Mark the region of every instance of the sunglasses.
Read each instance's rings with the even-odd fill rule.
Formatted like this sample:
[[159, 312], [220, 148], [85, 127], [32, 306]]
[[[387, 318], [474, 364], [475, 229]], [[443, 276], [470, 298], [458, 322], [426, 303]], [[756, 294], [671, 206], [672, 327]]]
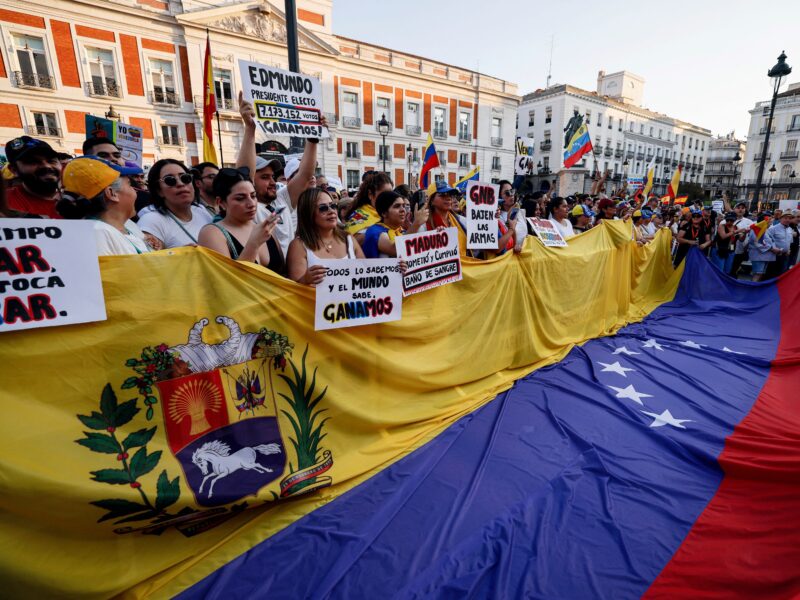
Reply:
[[330, 210], [336, 211], [338, 209], [338, 205], [339, 204], [335, 203], [326, 204], [328, 203], [324, 204], [320, 204], [318, 207], [319, 212], [323, 214], [327, 213]]
[[99, 152], [95, 155], [103, 159], [108, 160], [113, 157], [115, 159], [120, 159], [122, 156], [121, 152]]
[[193, 176], [189, 173], [183, 173], [177, 177], [174, 175], [168, 175], [158, 180], [168, 187], [173, 187], [177, 186], [179, 181], [185, 185], [190, 185], [193, 181]]
[[503, 192], [503, 195], [507, 197], [513, 197], [515, 194], [514, 190], [507, 190]]

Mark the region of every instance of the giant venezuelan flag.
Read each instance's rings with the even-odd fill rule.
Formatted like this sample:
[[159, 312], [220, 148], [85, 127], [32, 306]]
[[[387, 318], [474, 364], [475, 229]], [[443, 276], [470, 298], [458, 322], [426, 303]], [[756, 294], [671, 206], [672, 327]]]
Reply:
[[12, 418], [1, 423], [0, 474], [3, 480], [0, 567], [9, 596], [146, 597], [515, 597], [791, 597], [800, 593], [797, 511], [800, 418], [789, 393], [799, 385], [797, 322], [780, 318], [800, 301], [800, 277], [792, 272], [776, 283], [737, 283], [716, 272], [696, 250], [673, 273], [666, 231], [642, 248], [631, 243], [629, 223], [610, 222], [573, 239], [567, 248], [549, 249], [530, 238], [521, 255], [507, 255], [477, 266], [465, 258], [464, 281], [409, 298], [401, 322], [323, 333], [312, 332], [313, 290], [283, 280], [256, 266], [236, 263], [199, 248], [100, 260], [110, 320], [102, 323], [4, 334], [0, 352], [3, 406]]
[[593, 151], [592, 143], [588, 131], [587, 125], [584, 123], [577, 130], [570, 141], [569, 146], [565, 149], [563, 159], [565, 168], [570, 168], [580, 160], [582, 156], [589, 152]]

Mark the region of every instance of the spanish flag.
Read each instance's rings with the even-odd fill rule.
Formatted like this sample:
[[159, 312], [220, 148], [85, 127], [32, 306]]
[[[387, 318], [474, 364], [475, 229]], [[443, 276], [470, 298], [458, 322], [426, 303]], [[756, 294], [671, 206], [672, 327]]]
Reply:
[[435, 191], [435, 182], [429, 173], [436, 167], [439, 167], [440, 165], [432, 137], [429, 132], [426, 145], [423, 149], [423, 155], [422, 166], [420, 174], [419, 185], [420, 189], [426, 189], [430, 195]]
[[679, 164], [677, 169], [673, 175], [672, 179], [668, 187], [667, 194], [670, 198], [676, 198], [679, 185], [681, 177], [682, 169], [682, 164]]
[[210, 42], [208, 30], [207, 31], [207, 42], [204, 63], [204, 94], [203, 117], [203, 161], [218, 164], [217, 154], [213, 142], [213, 135], [212, 120], [214, 115], [217, 111], [213, 75], [213, 69], [210, 48]]
[[674, 203], [676, 205], [685, 205], [688, 199], [688, 195], [684, 195], [675, 198]]
[[666, 205], [669, 204], [671, 198], [669, 195], [665, 195], [660, 198], [660, 201], [662, 205]]

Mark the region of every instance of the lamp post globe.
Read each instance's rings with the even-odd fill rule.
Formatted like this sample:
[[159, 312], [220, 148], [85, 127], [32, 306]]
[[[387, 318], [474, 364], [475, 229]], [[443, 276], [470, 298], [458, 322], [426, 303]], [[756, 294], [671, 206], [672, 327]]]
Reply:
[[767, 73], [768, 77], [772, 78], [774, 82], [774, 87], [767, 124], [764, 143], [760, 159], [755, 191], [751, 205], [751, 210], [753, 210], [758, 206], [764, 171], [769, 145], [769, 141], [777, 98], [780, 86], [783, 78], [789, 75], [792, 71], [791, 67], [786, 63], [786, 55], [784, 51], [778, 56], [778, 61]]
[[382, 114], [381, 118], [377, 125], [378, 131], [382, 138], [382, 143], [381, 150], [383, 157], [383, 172], [386, 173], [386, 158], [387, 154], [385, 141], [390, 129], [390, 124], [386, 119], [385, 114]]

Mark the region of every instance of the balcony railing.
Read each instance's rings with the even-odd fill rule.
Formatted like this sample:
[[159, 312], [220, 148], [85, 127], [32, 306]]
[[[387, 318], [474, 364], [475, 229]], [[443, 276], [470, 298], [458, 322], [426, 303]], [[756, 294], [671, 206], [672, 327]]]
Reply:
[[434, 128], [432, 134], [433, 138], [440, 139], [446, 139], [447, 137], [447, 133], [445, 129], [443, 128]]
[[658, 155], [656, 155], [655, 160], [656, 163], [662, 163], [663, 159], [662, 156]]
[[547, 151], [551, 149], [552, 147], [552, 142], [550, 141], [542, 141], [540, 144], [540, 149], [543, 151]]
[[798, 152], [796, 149], [795, 151], [787, 152], [782, 152], [780, 155], [780, 159], [783, 160], [788, 160], [797, 159], [798, 157]]
[[673, 168], [678, 166], [679, 162], [677, 159], [672, 159], [672, 166]]
[[629, 159], [635, 158], [634, 157], [634, 152], [630, 150], [628, 150], [627, 152], [626, 150], [625, 157]]
[[644, 160], [645, 155], [641, 152], [637, 152], [636, 155], [636, 160], [640, 160], [638, 161]]
[[96, 96], [120, 98], [121, 94], [119, 87], [115, 81], [107, 81], [104, 83], [97, 83], [89, 81], [85, 85], [87, 94], [91, 96]]
[[[761, 160], [762, 156], [761, 154], [755, 154], [753, 158], [753, 162], [757, 162]], [[765, 159], [766, 160], [770, 160], [771, 158], [771, 153], [767, 153]]]
[[645, 159], [648, 163], [653, 160], [654, 155], [652, 154], [647, 154]]
[[499, 137], [491, 137], [490, 140], [490, 144], [493, 146], [497, 147], [501, 147], [503, 144], [503, 138]]
[[354, 128], [356, 129], [361, 127], [361, 119], [357, 117], [353, 117], [343, 116], [342, 119], [342, 126], [346, 128]]
[[604, 156], [609, 157], [611, 157], [613, 154], [613, 149], [608, 147], [607, 146], [604, 150]]
[[14, 71], [14, 82], [17, 87], [51, 89], [55, 89], [55, 78], [49, 75], [40, 74], [18, 71]]
[[466, 143], [471, 142], [472, 138], [472, 137], [470, 132], [459, 131], [458, 138], [460, 142], [464, 142]]
[[620, 149], [615, 149], [615, 150], [614, 154], [615, 158], [622, 158], [623, 154], [623, 151]]
[[174, 146], [179, 147], [183, 146], [183, 142], [181, 138], [176, 136], [172, 136], [168, 137], [159, 137], [158, 141], [161, 146]]
[[378, 160], [384, 160], [391, 161], [393, 158], [391, 149], [384, 152], [379, 151], [378, 156]]
[[26, 127], [26, 133], [31, 136], [50, 137], [62, 137], [61, 130], [55, 127], [34, 125], [30, 125]]
[[[766, 134], [767, 128], [765, 127], [760, 128], [758, 135], [762, 135]], [[770, 134], [774, 134], [775, 132], [775, 127], [773, 126], [774, 127], [770, 130]]]
[[422, 130], [421, 126], [415, 125], [406, 125], [405, 130], [406, 134], [410, 136], [417, 136], [421, 135]]
[[458, 168], [462, 169], [461, 168], [465, 169], [470, 167], [468, 159], [467, 161], [465, 161], [459, 160], [458, 167]]
[[[233, 100], [234, 99], [216, 97], [217, 110], [222, 111], [232, 111], [237, 110], [237, 108]], [[195, 95], [193, 98], [193, 103], [196, 108], [202, 109], [204, 105], [204, 97], [200, 95]]]
[[173, 91], [158, 90], [148, 91], [148, 99], [150, 103], [159, 105], [172, 106], [179, 106], [179, 99], [177, 93]]
[[328, 122], [329, 127], [333, 128], [337, 126], [338, 124], [338, 118], [336, 114], [334, 113], [323, 113], [326, 118]]

